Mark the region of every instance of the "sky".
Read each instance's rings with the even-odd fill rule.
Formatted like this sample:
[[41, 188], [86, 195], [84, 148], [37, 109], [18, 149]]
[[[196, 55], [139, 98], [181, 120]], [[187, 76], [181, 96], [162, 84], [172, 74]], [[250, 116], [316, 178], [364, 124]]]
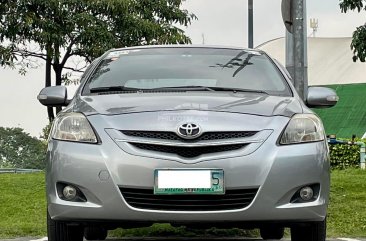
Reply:
[[[204, 43], [208, 45], [219, 45], [247, 47], [247, 0], [185, 0], [183, 7], [196, 15], [198, 19], [193, 22], [188, 28], [184, 28], [187, 35], [191, 37], [193, 44], [202, 44], [204, 38]], [[24, 129], [33, 136], [39, 137], [41, 133], [42, 128], [47, 125], [47, 119], [46, 108], [40, 105], [36, 98], [39, 92], [43, 88], [44, 82], [44, 69], [42, 65], [40, 68], [29, 70], [25, 76], [20, 76], [16, 70], [6, 69], [0, 68], [0, 126], [5, 127], [19, 127]], [[366, 12], [361, 13], [351, 12], [344, 14], [341, 13], [338, 5], [339, 0], [307, 0], [307, 11], [308, 23], [310, 18], [316, 18], [319, 22], [319, 29], [317, 33], [317, 37], [351, 37], [356, 27], [365, 24], [366, 20]], [[254, 46], [257, 46], [265, 42], [285, 35], [285, 29], [282, 22], [281, 11], [281, 0], [254, 0]], [[71, 92], [76, 88], [71, 86]], [[309, 28], [308, 35], [312, 32]]]

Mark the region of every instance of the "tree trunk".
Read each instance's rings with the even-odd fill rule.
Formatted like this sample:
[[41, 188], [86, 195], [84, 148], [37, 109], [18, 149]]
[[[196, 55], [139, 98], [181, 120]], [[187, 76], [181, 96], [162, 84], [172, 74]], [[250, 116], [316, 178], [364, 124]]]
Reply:
[[55, 72], [56, 86], [60, 86], [62, 83], [62, 67], [61, 69], [60, 65], [55, 65], [54, 72]]
[[[60, 86], [62, 83], [62, 69], [60, 65], [61, 64], [58, 64], [54, 63], [54, 70], [55, 74], [56, 86]], [[58, 114], [62, 109], [62, 107], [56, 107], [56, 113]]]
[[[45, 81], [45, 87], [49, 87], [52, 85], [51, 80], [51, 69], [52, 59], [50, 51], [50, 48], [51, 47], [47, 46], [47, 55], [46, 64]], [[47, 111], [50, 124], [52, 121], [53, 123], [54, 117], [55, 119], [53, 108], [51, 107], [47, 107]]]
[[[62, 83], [62, 67], [60, 63], [60, 55], [59, 44], [58, 46], [55, 42], [54, 49], [55, 47], [54, 60], [53, 67], [55, 74], [55, 80], [56, 80], [55, 84], [56, 86], [60, 86]], [[58, 114], [62, 109], [62, 107], [56, 107], [56, 113]]]

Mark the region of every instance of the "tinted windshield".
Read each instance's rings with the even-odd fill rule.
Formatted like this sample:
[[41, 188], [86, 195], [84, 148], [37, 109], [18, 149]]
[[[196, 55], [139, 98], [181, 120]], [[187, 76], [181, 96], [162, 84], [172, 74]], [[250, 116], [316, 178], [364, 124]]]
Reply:
[[151, 48], [147, 49], [120, 50], [112, 52], [102, 61], [89, 80], [84, 89], [84, 94], [90, 93], [90, 89], [106, 88], [111, 87], [121, 87], [141, 89], [149, 89], [171, 87], [177, 88], [191, 86], [219, 87], [263, 91], [273, 95], [279, 95], [290, 96], [291, 92], [282, 74], [268, 57], [259, 52], [230, 49], [200, 48]]

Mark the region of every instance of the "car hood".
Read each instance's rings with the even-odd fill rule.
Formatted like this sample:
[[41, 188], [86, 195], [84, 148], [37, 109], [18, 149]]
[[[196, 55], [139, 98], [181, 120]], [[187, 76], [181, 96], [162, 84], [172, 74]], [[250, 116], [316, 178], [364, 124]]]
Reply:
[[209, 92], [209, 93], [198, 92], [186, 93], [166, 93], [152, 93], [118, 94], [87, 96], [79, 96], [74, 99], [69, 109], [76, 112], [81, 112], [87, 115], [101, 114], [104, 115], [115, 115], [132, 113], [147, 112], [175, 111], [184, 110], [193, 110], [222, 112], [239, 113], [266, 116], [273, 116], [278, 115], [290, 117], [297, 113], [302, 113], [303, 109], [301, 104], [296, 98], [292, 97], [271, 96], [266, 94], [222, 92], [216, 93]]

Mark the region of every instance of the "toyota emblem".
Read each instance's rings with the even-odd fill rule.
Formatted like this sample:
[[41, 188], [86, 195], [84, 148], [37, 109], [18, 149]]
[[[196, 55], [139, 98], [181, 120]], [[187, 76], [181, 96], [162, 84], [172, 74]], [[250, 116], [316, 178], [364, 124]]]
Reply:
[[181, 137], [185, 139], [194, 139], [201, 135], [201, 129], [199, 126], [199, 125], [192, 123], [187, 123], [183, 124], [178, 127], [177, 134]]

